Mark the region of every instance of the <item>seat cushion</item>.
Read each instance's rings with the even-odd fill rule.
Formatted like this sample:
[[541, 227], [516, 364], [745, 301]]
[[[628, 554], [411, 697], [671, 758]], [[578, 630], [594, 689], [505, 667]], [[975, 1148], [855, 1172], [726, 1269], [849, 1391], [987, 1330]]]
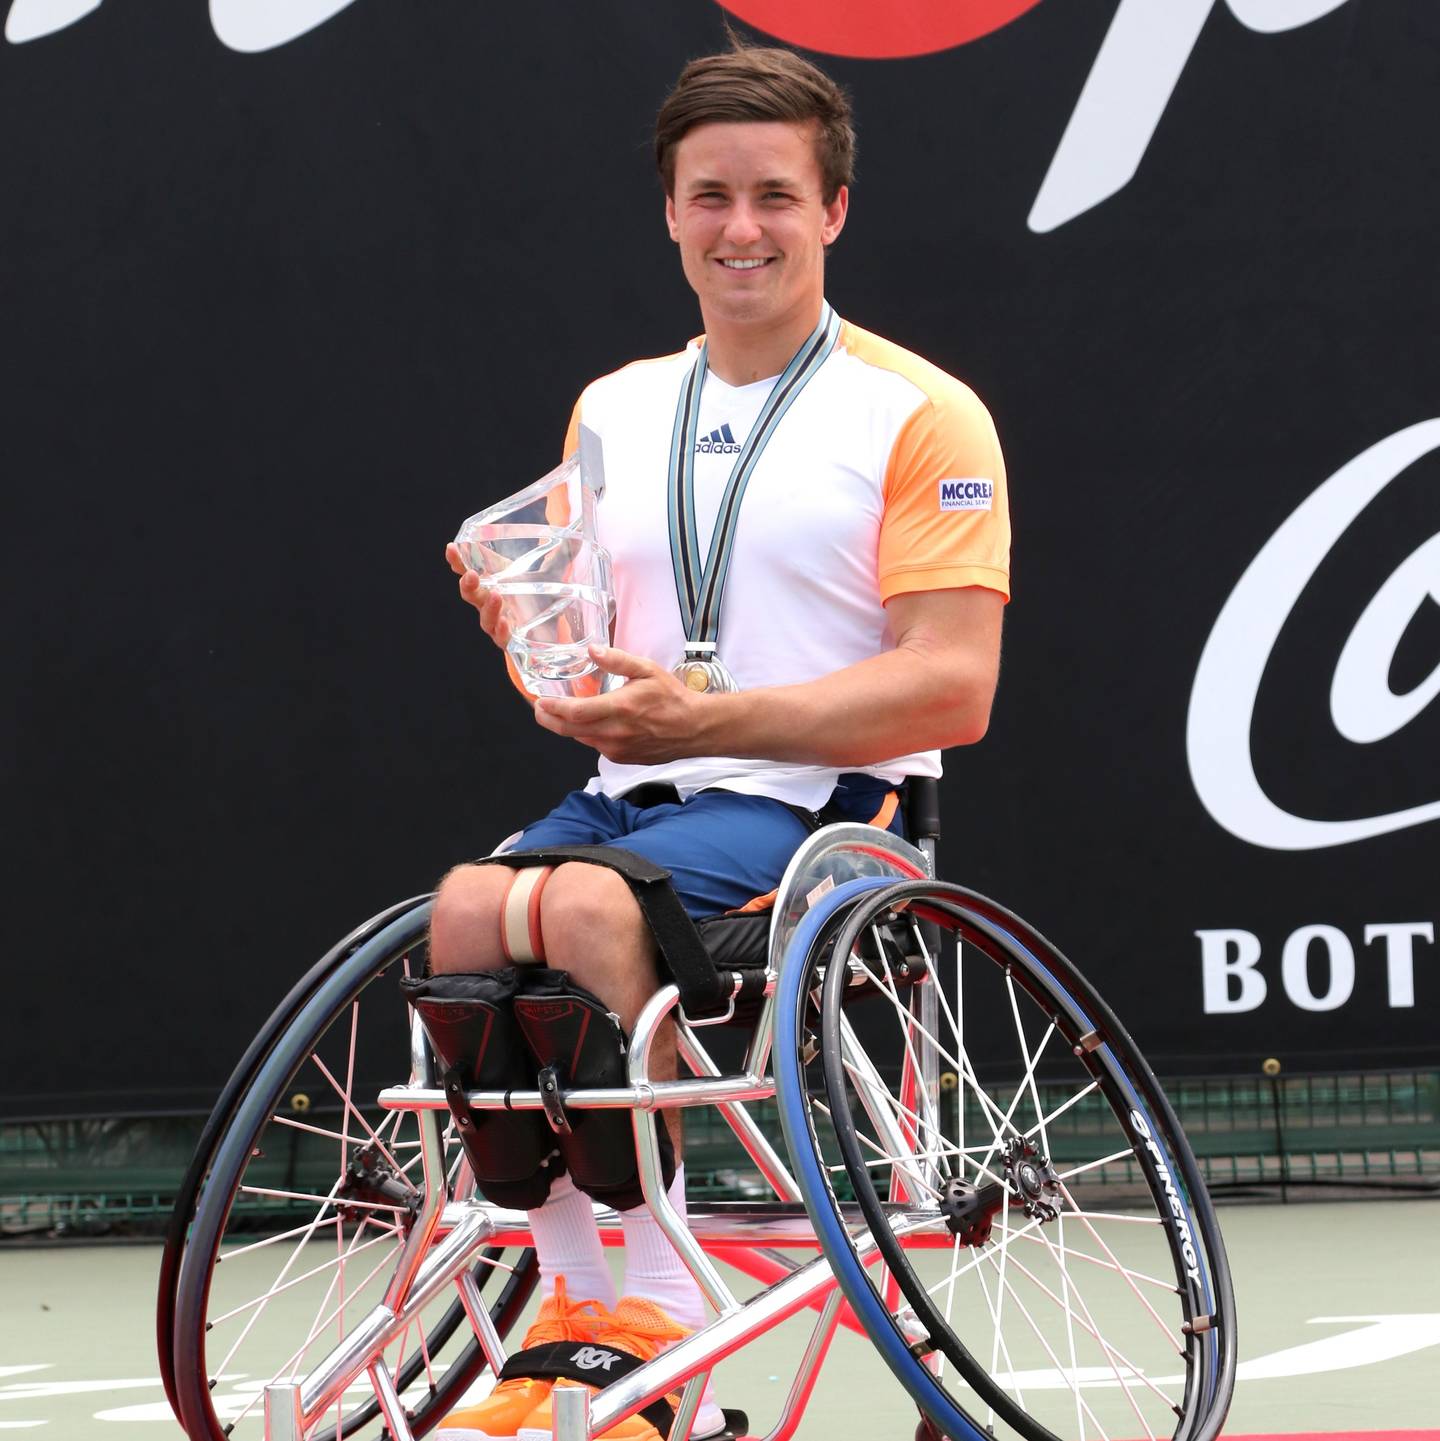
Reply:
[[729, 913], [699, 921], [696, 925], [706, 952], [719, 970], [763, 970], [766, 964], [772, 911], [767, 910]]

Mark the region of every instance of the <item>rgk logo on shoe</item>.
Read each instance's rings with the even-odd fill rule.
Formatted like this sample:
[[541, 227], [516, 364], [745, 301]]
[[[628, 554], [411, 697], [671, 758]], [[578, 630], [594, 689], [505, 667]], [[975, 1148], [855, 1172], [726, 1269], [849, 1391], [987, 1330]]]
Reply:
[[603, 1368], [607, 1373], [615, 1362], [621, 1359], [620, 1353], [595, 1346], [585, 1346], [572, 1353], [570, 1360], [578, 1367], [586, 1371]]

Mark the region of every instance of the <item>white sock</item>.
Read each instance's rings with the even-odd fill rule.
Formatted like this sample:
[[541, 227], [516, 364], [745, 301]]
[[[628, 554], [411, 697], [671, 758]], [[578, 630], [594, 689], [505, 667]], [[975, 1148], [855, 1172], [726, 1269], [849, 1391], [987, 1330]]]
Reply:
[[[692, 1331], [706, 1324], [706, 1306], [703, 1293], [647, 1205], [620, 1212], [625, 1244], [624, 1293], [656, 1302], [674, 1321]], [[719, 1430], [724, 1424], [723, 1414], [715, 1400], [713, 1386], [707, 1382], [692, 1433], [699, 1438]], [[683, 1222], [688, 1219], [684, 1178], [684, 1163], [679, 1164], [667, 1195]]]
[[608, 1309], [614, 1307], [616, 1296], [589, 1197], [576, 1188], [568, 1173], [553, 1181], [549, 1196], [541, 1208], [528, 1212], [541, 1273], [541, 1294], [553, 1294], [556, 1275], [564, 1275], [570, 1300], [595, 1300]]
[[[655, 1302], [677, 1323], [691, 1330], [698, 1329], [705, 1321], [705, 1304], [702, 1292], [648, 1207], [643, 1205], [620, 1213], [625, 1245], [624, 1294], [642, 1297]], [[677, 1167], [667, 1195], [683, 1221], [687, 1219], [683, 1163]]]

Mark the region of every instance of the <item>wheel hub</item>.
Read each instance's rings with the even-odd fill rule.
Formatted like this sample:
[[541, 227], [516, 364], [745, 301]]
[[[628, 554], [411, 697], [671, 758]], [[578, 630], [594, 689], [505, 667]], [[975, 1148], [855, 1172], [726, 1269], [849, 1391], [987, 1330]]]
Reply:
[[993, 1182], [977, 1185], [958, 1179], [949, 1179], [940, 1195], [939, 1208], [949, 1230], [965, 1245], [980, 1246], [990, 1239], [994, 1217], [1005, 1205], [1007, 1195], [1021, 1206], [1025, 1214], [1044, 1223], [1055, 1220], [1059, 1216], [1061, 1194], [1059, 1177], [1045, 1156], [1026, 1139], [1017, 1136], [1008, 1143], [1001, 1154], [1000, 1165], [1006, 1183]]
[[404, 1207], [405, 1213], [401, 1222], [407, 1226], [418, 1210], [418, 1196], [413, 1187], [407, 1185], [385, 1158], [373, 1141], [351, 1152], [342, 1184], [336, 1192], [337, 1208], [347, 1221], [363, 1220], [367, 1214], [363, 1205], [346, 1205], [347, 1202]]
[[939, 1207], [949, 1231], [965, 1245], [980, 1246], [989, 1240], [992, 1229], [992, 1218], [1004, 1205], [1004, 1187], [994, 1182], [977, 1186], [959, 1179], [950, 1179], [940, 1195]]
[[1048, 1160], [1029, 1140], [1016, 1136], [1004, 1149], [1004, 1170], [1011, 1190], [1020, 1202], [1026, 1215], [1044, 1222], [1054, 1221], [1059, 1216], [1061, 1195], [1060, 1179]]

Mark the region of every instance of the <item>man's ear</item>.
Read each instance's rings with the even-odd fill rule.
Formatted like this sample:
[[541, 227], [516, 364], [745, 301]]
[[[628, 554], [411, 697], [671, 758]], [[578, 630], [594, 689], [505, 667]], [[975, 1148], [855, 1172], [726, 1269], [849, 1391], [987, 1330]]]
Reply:
[[824, 208], [825, 214], [822, 232], [822, 244], [827, 247], [833, 243], [843, 228], [848, 212], [848, 187], [840, 185], [835, 196]]
[[672, 241], [678, 242], [678, 230], [675, 206], [673, 195], [667, 195], [665, 203], [665, 215], [668, 232]]

